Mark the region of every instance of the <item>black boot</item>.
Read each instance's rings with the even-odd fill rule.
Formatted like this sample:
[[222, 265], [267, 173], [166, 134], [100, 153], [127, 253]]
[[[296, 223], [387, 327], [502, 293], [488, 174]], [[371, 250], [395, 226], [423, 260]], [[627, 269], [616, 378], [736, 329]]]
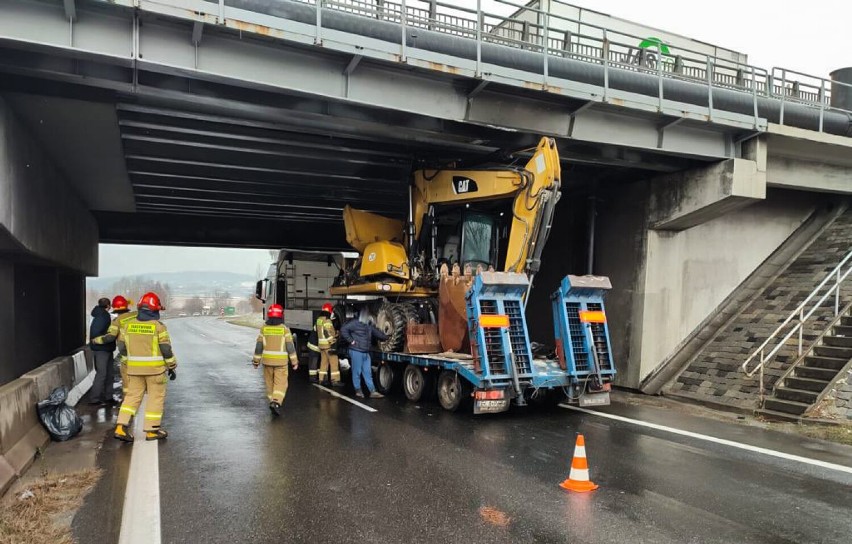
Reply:
[[274, 401], [269, 404], [269, 407], [271, 411], [275, 416], [279, 416], [280, 414], [280, 404]]

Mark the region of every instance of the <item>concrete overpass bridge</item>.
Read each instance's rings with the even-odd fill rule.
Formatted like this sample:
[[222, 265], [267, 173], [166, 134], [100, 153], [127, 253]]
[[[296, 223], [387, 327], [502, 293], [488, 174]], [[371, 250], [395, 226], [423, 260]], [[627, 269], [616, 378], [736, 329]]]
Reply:
[[[402, 213], [412, 164], [488, 158], [501, 150], [528, 148], [542, 133], [556, 137], [564, 162], [564, 195], [555, 227], [564, 235], [550, 245], [529, 312], [547, 316], [547, 291], [564, 273], [590, 270], [611, 276], [616, 287], [609, 301], [623, 386], [638, 387], [752, 272], [824, 205], [852, 193], [852, 102], [844, 70], [832, 80], [752, 66], [737, 56], [658, 44], [639, 46], [643, 38], [558, 15], [556, 0], [545, 11], [519, 5], [511, 17], [431, 1], [343, 0], [306, 1], [286, 0], [8, 0], [0, 4], [0, 160], [1, 290], [14, 304], [0, 309], [1, 344], [17, 347], [0, 355], [0, 383], [83, 342], [83, 279], [97, 272], [97, 242], [336, 249], [345, 247], [340, 212], [345, 203], [393, 216]], [[60, 327], [43, 343], [42, 310], [58, 301]], [[531, 318], [538, 330], [550, 330], [545, 321]]]

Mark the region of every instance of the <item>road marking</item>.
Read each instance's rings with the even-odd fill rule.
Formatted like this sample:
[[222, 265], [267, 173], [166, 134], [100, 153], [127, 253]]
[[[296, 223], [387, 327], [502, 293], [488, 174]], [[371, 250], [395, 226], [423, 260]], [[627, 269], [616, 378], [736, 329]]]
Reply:
[[322, 386], [318, 384], [311, 384], [316, 387], [330, 394], [335, 397], [342, 399], [369, 412], [377, 412], [378, 410], [357, 401], [326, 387]]
[[741, 449], [787, 460], [794, 461], [819, 467], [852, 474], [852, 467], [845, 466], [759, 447], [679, 429], [607, 413], [599, 412], [565, 404], [558, 405], [563, 408], [601, 417], [680, 435]]
[[131, 461], [125, 493], [120, 532], [119, 544], [157, 544], [161, 542], [159, 473], [158, 460], [158, 441], [145, 441], [144, 416], [147, 399], [144, 399], [139, 408], [134, 423], [134, 434], [135, 438], [132, 449]]

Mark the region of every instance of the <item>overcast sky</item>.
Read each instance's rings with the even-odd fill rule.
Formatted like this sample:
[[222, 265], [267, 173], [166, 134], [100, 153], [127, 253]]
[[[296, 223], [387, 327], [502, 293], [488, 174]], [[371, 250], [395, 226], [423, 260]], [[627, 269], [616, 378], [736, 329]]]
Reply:
[[[781, 67], [826, 78], [831, 70], [852, 65], [852, 51], [846, 42], [852, 15], [852, 2], [822, 0], [800, 1], [778, 0], [773, 2], [748, 0], [715, 0], [711, 2], [693, 2], [686, 0], [574, 0], [572, 4], [682, 35], [747, 54], [750, 64], [763, 68]], [[136, 273], [217, 270], [255, 275], [259, 264], [264, 268], [271, 262], [268, 252], [263, 250], [126, 246], [101, 245], [100, 276], [116, 276], [125, 275], [131, 262]], [[504, 14], [513, 12], [514, 8], [493, 0], [483, 0], [483, 10]], [[450, 0], [458, 5], [475, 7], [475, 0]], [[508, 0], [520, 4], [521, 0]]]

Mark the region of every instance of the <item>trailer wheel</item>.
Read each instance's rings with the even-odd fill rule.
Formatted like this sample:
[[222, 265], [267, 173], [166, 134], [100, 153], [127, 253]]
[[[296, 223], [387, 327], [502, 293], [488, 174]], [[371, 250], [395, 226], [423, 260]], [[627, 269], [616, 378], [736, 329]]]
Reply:
[[452, 412], [457, 411], [465, 399], [466, 388], [456, 372], [445, 370], [441, 373], [438, 379], [437, 394], [440, 405], [446, 410]]
[[386, 334], [388, 338], [384, 341], [379, 343], [380, 349], [385, 352], [391, 352], [402, 351], [405, 341], [407, 324], [405, 314], [397, 304], [386, 303], [381, 305], [377, 313], [376, 322], [377, 328]]
[[387, 362], [381, 362], [377, 369], [375, 379], [375, 384], [378, 391], [384, 395], [395, 393], [399, 388], [401, 380], [401, 372], [394, 364]]
[[418, 402], [423, 399], [426, 393], [428, 385], [428, 379], [421, 368], [415, 365], [410, 364], [406, 366], [403, 375], [403, 387], [405, 395], [411, 402]]

